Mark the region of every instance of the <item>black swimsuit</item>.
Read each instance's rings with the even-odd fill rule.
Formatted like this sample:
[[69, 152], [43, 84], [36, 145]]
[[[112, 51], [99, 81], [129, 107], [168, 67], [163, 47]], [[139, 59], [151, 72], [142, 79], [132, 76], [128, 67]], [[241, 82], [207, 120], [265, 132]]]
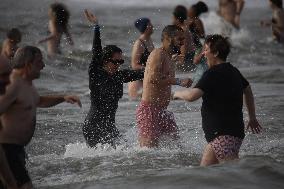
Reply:
[[150, 53], [147, 48], [147, 47], [143, 41], [144, 40], [139, 39], [141, 42], [144, 48], [144, 52], [142, 54], [140, 58], [139, 64], [143, 66], [146, 66], [146, 63], [148, 58], [150, 54]]
[[101, 61], [102, 49], [100, 35], [100, 29], [98, 25], [97, 25], [94, 32], [93, 47], [92, 49], [93, 57], [89, 67], [89, 87], [91, 91], [90, 97], [91, 99], [91, 105], [90, 110], [85, 120], [83, 127], [83, 134], [86, 140], [87, 144], [91, 147], [95, 147], [99, 143], [106, 143], [113, 144], [116, 138], [119, 137], [119, 132], [115, 125], [115, 115], [118, 107], [118, 103], [119, 99], [123, 96], [123, 83], [125, 83], [137, 80], [142, 80], [144, 75], [143, 70], [130, 70], [126, 69], [117, 71], [115, 74], [111, 75], [103, 69], [102, 60]]

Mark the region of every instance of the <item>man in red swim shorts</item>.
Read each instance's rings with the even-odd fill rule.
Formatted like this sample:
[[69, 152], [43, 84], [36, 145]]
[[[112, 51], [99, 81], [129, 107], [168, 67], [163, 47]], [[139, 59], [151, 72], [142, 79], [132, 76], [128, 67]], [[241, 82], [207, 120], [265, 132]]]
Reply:
[[173, 114], [167, 110], [170, 101], [171, 93], [171, 85], [179, 85], [185, 87], [190, 87], [193, 82], [189, 79], [183, 79], [175, 78], [175, 68], [171, 58], [173, 54], [178, 54], [183, 43], [184, 39], [184, 33], [182, 29], [174, 25], [170, 25], [165, 27], [162, 33], [162, 47], [153, 50], [150, 55], [146, 64], [143, 83], [143, 89], [142, 100], [137, 110], [136, 116], [139, 132], [139, 142], [141, 147], [157, 147], [160, 136], [165, 134], [177, 138], [177, 128]]

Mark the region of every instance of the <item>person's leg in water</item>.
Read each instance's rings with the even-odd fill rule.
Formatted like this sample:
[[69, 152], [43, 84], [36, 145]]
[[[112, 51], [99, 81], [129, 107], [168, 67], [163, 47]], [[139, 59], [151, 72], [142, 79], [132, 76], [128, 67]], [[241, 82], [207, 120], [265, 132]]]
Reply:
[[228, 135], [221, 135], [208, 144], [206, 148], [202, 159], [201, 164], [205, 166], [217, 163], [219, 163], [234, 160], [239, 159], [239, 150], [241, 146], [242, 142], [242, 139], [240, 138]]
[[218, 164], [219, 163], [218, 159], [217, 159], [214, 151], [210, 144], [207, 144], [204, 150], [200, 165], [201, 166], [207, 166], [215, 164]]

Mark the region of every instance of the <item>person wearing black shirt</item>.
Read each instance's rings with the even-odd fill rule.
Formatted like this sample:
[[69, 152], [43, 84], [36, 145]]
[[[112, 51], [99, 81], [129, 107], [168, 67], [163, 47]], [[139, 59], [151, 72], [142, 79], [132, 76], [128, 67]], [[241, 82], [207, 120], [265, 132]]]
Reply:
[[118, 130], [115, 125], [115, 116], [118, 106], [118, 102], [123, 94], [123, 83], [143, 79], [144, 74], [142, 70], [119, 70], [119, 66], [124, 62], [121, 49], [114, 45], [109, 45], [102, 49], [100, 34], [100, 28], [98, 24], [97, 17], [85, 9], [85, 16], [94, 26], [94, 35], [92, 51], [93, 56], [89, 68], [89, 87], [91, 91], [90, 95], [91, 97], [91, 105], [90, 110], [84, 122], [83, 129], [83, 134], [89, 147], [95, 147], [99, 143], [103, 144], [107, 143], [115, 146], [115, 141], [120, 135]]
[[174, 94], [174, 98], [180, 98], [189, 101], [194, 101], [202, 97], [203, 101], [201, 110], [202, 120], [202, 125], [208, 145], [206, 147], [200, 165], [205, 166], [229, 160], [237, 159], [240, 147], [243, 139], [245, 135], [242, 109], [243, 103], [243, 94], [249, 115], [249, 121], [247, 127], [251, 129], [254, 133], [258, 133], [261, 131], [261, 127], [256, 119], [255, 112], [254, 100], [250, 86], [247, 80], [242, 75], [239, 70], [226, 61], [228, 55], [230, 51], [230, 45], [227, 39], [219, 35], [213, 35], [207, 37], [205, 41], [205, 55], [209, 68], [209, 70], [205, 72], [194, 88], [190, 91], [177, 92]]

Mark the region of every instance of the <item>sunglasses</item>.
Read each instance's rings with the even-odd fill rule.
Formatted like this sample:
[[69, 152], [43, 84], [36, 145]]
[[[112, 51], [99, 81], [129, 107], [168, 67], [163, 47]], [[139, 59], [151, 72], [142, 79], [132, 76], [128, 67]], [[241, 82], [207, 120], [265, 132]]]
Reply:
[[118, 60], [114, 60], [110, 59], [109, 61], [114, 64], [119, 65], [123, 64], [124, 62], [124, 60], [122, 59]]

